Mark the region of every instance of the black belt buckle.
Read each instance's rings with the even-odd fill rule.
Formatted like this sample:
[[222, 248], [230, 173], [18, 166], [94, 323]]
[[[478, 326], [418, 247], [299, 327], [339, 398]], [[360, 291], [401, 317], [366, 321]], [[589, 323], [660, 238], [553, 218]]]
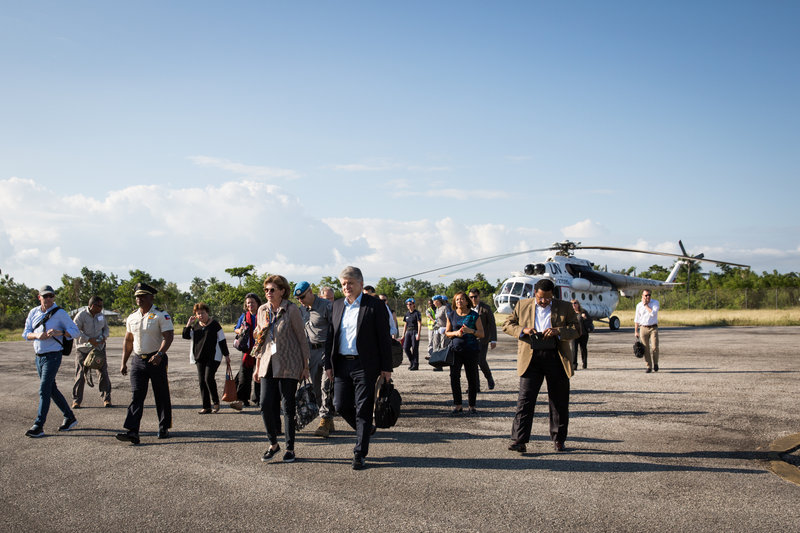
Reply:
[[354, 360], [358, 359], [359, 356], [357, 355], [347, 355], [341, 354], [341, 357], [347, 360]]

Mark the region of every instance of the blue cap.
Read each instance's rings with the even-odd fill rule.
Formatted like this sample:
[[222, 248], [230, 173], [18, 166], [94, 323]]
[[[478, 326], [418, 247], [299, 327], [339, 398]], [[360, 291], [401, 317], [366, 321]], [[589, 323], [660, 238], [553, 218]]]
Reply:
[[412, 298], [408, 298], [405, 302], [406, 304], [411, 303], [415, 303], [415, 300], [412, 296]]
[[443, 300], [443, 298], [442, 296], [437, 294], [433, 296], [432, 300], [436, 301], [439, 300]]
[[294, 293], [295, 297], [298, 297], [308, 290], [310, 288], [310, 284], [309, 283], [305, 281], [300, 281], [295, 287]]
[[448, 301], [448, 297], [445, 295], [443, 295], [442, 294], [441, 299], [446, 302]]

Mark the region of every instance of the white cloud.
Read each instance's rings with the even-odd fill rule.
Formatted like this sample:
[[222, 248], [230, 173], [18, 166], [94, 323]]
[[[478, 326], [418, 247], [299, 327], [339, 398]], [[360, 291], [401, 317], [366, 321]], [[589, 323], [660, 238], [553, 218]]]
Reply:
[[560, 230], [565, 239], [584, 239], [597, 237], [602, 235], [606, 232], [602, 225], [598, 224], [587, 218], [570, 226], [565, 227]]
[[225, 159], [203, 156], [189, 156], [188, 159], [198, 166], [210, 167], [217, 168], [228, 171], [247, 178], [271, 178], [296, 179], [301, 176], [295, 170], [263, 166], [251, 165], [235, 162]]
[[459, 200], [476, 199], [481, 200], [504, 199], [510, 198], [509, 193], [501, 190], [440, 188], [442, 189], [425, 190], [421, 191], [407, 190], [398, 190], [391, 194], [396, 197], [418, 197]]

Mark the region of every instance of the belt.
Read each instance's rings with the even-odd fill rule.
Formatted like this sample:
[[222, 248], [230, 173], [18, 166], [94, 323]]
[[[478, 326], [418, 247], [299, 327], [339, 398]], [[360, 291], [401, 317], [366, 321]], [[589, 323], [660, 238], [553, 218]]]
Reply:
[[644, 325], [640, 327], [654, 328], [658, 328], [658, 324], [654, 324], [652, 325]]
[[143, 360], [147, 360], [148, 359], [157, 353], [158, 352], [150, 352], [152, 353], [144, 354], [135, 354], [138, 356]]
[[52, 354], [61, 354], [63, 355], [62, 351], [58, 350], [56, 351], [47, 352], [41, 353], [36, 353], [37, 358], [38, 357], [43, 357]]
[[343, 359], [350, 360], [356, 360], [360, 357], [357, 355], [350, 355], [340, 354], [340, 355]]
[[316, 349], [323, 348], [325, 345], [325, 343], [309, 343], [311, 349]]

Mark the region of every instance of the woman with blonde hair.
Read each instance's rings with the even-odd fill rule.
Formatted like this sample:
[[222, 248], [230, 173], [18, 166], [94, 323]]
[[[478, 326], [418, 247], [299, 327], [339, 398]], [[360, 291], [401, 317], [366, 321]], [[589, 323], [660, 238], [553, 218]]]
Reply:
[[295, 460], [294, 444], [296, 427], [295, 414], [296, 409], [295, 394], [300, 380], [308, 379], [310, 351], [304, 329], [304, 324], [299, 308], [287, 299], [290, 289], [288, 281], [281, 275], [271, 275], [265, 279], [263, 286], [267, 302], [258, 309], [255, 333], [257, 341], [252, 354], [257, 358], [253, 378], [256, 383], [261, 383], [261, 411], [270, 446], [262, 456], [262, 461], [269, 461], [280, 449], [278, 442], [281, 404], [284, 412], [285, 441], [286, 449], [282, 460], [287, 463]]

